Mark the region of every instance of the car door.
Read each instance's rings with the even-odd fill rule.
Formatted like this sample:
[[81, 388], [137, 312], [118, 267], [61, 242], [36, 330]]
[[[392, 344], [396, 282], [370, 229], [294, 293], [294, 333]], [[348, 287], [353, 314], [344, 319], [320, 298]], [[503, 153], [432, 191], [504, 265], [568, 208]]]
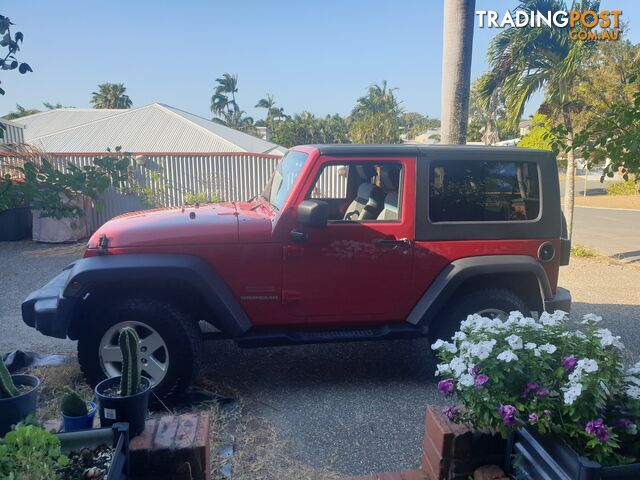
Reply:
[[[415, 201], [415, 158], [341, 158], [321, 157], [296, 201], [294, 208], [305, 199], [319, 199], [327, 202], [332, 217], [324, 228], [307, 228], [306, 239], [299, 241], [288, 239], [283, 246], [283, 284], [282, 303], [287, 315], [309, 324], [341, 323], [346, 324], [378, 323], [404, 319], [410, 309], [408, 292], [410, 288], [414, 231], [413, 205]], [[344, 211], [352, 202], [357, 188], [368, 179], [360, 172], [365, 171], [374, 172], [381, 164], [399, 168], [400, 174], [396, 195], [398, 216], [381, 214], [385, 219], [344, 220]]]

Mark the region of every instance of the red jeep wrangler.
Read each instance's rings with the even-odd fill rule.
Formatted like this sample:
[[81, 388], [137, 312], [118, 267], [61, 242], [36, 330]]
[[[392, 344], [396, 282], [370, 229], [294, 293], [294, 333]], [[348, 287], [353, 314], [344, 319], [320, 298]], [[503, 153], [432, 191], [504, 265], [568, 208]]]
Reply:
[[232, 338], [241, 346], [255, 346], [443, 336], [450, 334], [467, 315], [476, 312], [496, 317], [514, 310], [532, 312], [570, 310], [570, 292], [557, 287], [559, 266], [568, 264], [569, 242], [565, 241], [556, 162], [550, 152], [500, 147], [385, 145], [324, 145], [295, 147], [282, 159], [263, 193], [249, 201], [145, 211], [124, 215], [107, 222], [90, 239], [84, 256], [26, 299], [22, 306], [23, 322], [49, 336], [78, 340], [78, 358], [89, 382], [120, 374], [121, 360], [116, 338], [121, 327], [132, 324], [140, 333], [140, 356], [143, 372], [155, 385], [156, 393], [164, 396], [182, 391], [191, 382], [201, 360], [203, 338]]

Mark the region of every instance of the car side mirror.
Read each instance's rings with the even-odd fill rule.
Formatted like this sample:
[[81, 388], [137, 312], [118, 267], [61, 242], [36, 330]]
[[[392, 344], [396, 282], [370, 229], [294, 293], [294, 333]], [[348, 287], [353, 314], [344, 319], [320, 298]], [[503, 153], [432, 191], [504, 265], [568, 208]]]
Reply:
[[328, 203], [323, 201], [315, 200], [305, 200], [299, 204], [297, 214], [297, 219], [299, 223], [305, 226], [313, 228], [322, 228], [326, 227], [328, 219]]

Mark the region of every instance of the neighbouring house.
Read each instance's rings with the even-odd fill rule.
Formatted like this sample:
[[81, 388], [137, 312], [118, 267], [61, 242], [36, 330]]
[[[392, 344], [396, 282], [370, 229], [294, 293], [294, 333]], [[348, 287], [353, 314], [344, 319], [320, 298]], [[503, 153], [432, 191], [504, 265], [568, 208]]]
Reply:
[[522, 137], [529, 133], [531, 127], [532, 121], [531, 119], [527, 119], [525, 120], [521, 120], [518, 125], [519, 130], [520, 134], [520, 137]]
[[24, 126], [16, 122], [4, 119], [0, 119], [0, 145], [5, 144], [17, 144], [24, 143]]
[[[167, 105], [155, 103], [132, 109], [84, 109], [66, 108], [51, 110], [20, 118], [19, 125], [24, 127], [24, 142], [44, 152], [62, 165], [71, 162], [77, 165], [87, 164], [94, 158], [118, 147], [133, 154], [139, 167], [137, 174], [145, 185], [152, 188], [160, 206], [174, 206], [182, 204], [186, 193], [200, 193], [210, 196], [215, 195], [224, 200], [245, 200], [260, 192], [268, 180], [278, 161], [286, 151], [284, 147]], [[148, 207], [140, 198], [110, 190], [105, 194], [104, 207], [98, 212], [94, 207], [87, 214], [89, 228], [93, 230], [114, 216]]]

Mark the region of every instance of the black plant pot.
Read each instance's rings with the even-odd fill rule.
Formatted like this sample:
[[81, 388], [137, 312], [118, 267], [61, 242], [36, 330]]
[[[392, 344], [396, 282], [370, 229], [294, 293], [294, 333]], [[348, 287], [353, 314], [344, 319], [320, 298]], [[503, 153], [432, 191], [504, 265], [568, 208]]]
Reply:
[[32, 227], [32, 216], [30, 207], [17, 207], [2, 211], [0, 211], [0, 241], [16, 241], [31, 237]]
[[524, 429], [518, 429], [510, 446], [510, 453], [517, 455], [513, 468], [516, 478], [531, 480], [635, 480], [640, 479], [640, 463], [619, 466], [605, 467], [578, 454], [564, 442], [552, 436], [542, 436], [532, 430]]
[[32, 387], [30, 390], [17, 396], [0, 400], [0, 438], [10, 431], [12, 426], [24, 420], [31, 414], [35, 413], [36, 409], [38, 393], [38, 389], [40, 385], [40, 381], [37, 377], [29, 375], [12, 375], [13, 382], [17, 386], [27, 386]]
[[121, 377], [113, 377], [100, 382], [95, 388], [96, 396], [98, 400], [98, 409], [101, 426], [106, 427], [113, 425], [115, 423], [125, 422], [129, 423], [129, 428], [131, 437], [139, 435], [144, 429], [148, 408], [149, 396], [151, 391], [148, 379], [142, 377], [143, 390], [136, 395], [123, 397], [111, 396], [104, 393], [119, 387]]

